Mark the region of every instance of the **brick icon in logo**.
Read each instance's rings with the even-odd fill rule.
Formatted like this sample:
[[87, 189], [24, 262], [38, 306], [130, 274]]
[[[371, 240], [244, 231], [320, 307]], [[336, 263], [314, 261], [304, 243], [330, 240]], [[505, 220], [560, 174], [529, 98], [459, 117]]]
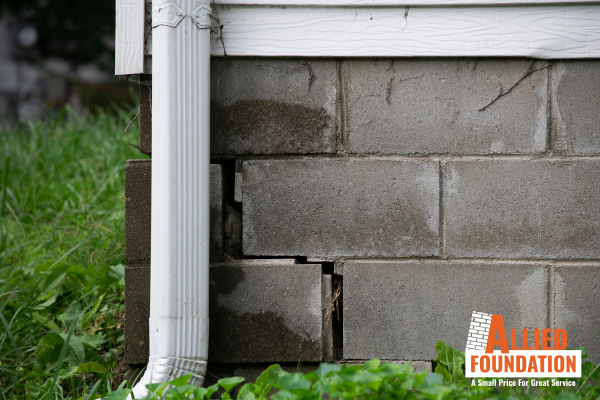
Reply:
[[491, 323], [492, 315], [480, 312], [473, 311], [471, 319], [466, 347], [466, 350], [476, 350], [485, 351]]

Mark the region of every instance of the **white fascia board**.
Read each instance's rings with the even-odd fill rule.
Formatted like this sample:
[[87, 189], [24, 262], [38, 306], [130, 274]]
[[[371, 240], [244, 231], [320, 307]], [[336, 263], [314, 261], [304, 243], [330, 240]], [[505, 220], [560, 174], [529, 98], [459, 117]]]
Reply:
[[[550, 58], [579, 58], [600, 57], [600, 5], [594, 5], [463, 7], [365, 7], [354, 8], [217, 6], [223, 29], [225, 48], [228, 55], [252, 56], [330, 56], [347, 57], [496, 56]], [[213, 34], [211, 55], [223, 55], [222, 45]]]
[[381, 6], [385, 7], [394, 6], [419, 6], [481, 6], [516, 5], [543, 5], [548, 4], [559, 5], [592, 4], [596, 4], [600, 3], [598, 0], [484, 0], [398, 0], [220, 0], [215, 3], [226, 5], [257, 5], [280, 6], [331, 6], [335, 7], [360, 6]]
[[115, 42], [115, 75], [128, 75], [142, 73], [144, 72], [144, 12], [145, 4], [144, 0], [116, 0], [116, 19]]
[[[525, 57], [548, 59], [600, 58], [600, 4], [565, 3], [560, 4], [477, 6], [411, 6], [335, 7], [307, 6], [213, 5], [213, 20], [216, 12], [223, 27], [223, 37], [227, 56], [312, 57]], [[219, 39], [218, 29], [214, 29], [211, 40], [211, 55], [218, 56], [223, 55], [223, 47]]]

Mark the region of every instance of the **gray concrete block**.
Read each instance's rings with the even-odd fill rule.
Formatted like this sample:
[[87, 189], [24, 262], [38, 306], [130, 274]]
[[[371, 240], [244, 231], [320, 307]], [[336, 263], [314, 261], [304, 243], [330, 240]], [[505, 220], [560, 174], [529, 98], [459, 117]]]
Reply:
[[466, 345], [471, 313], [477, 311], [503, 315], [506, 329], [540, 328], [547, 327], [548, 303], [548, 277], [547, 268], [539, 264], [493, 263], [476, 262], [410, 261], [357, 261], [346, 263], [344, 267], [344, 359], [375, 359], [380, 353], [382, 359], [431, 360], [436, 357], [435, 346], [439, 339], [463, 351]]
[[149, 262], [150, 258], [151, 212], [151, 160], [128, 160], [125, 169], [125, 254], [128, 263]]
[[[516, 59], [448, 60], [419, 59], [415, 60], [394, 60], [353, 60], [344, 62], [343, 67], [345, 81], [347, 148], [348, 152], [394, 154], [424, 154], [437, 153], [460, 154], [507, 154], [538, 153], [545, 150], [547, 119], [547, 69], [539, 70], [521, 81], [513, 90], [482, 111], [502, 90], [507, 90], [523, 77], [529, 66], [529, 61]], [[544, 67], [545, 62], [539, 61], [533, 68]]]
[[457, 257], [547, 258], [600, 258], [600, 160], [521, 160], [509, 159], [448, 162], [445, 168], [445, 223], [447, 255]]
[[125, 327], [124, 356], [126, 364], [147, 364], [149, 356], [149, 325], [150, 303], [150, 265], [136, 265], [134, 266], [128, 266], [125, 270]]
[[209, 362], [225, 363], [321, 361], [323, 356], [322, 321], [322, 305], [321, 264], [297, 265], [293, 259], [287, 260], [245, 260], [233, 261], [211, 267], [210, 274], [210, 327]]
[[600, 280], [600, 264], [580, 264], [575, 266], [571, 265], [555, 265], [554, 270], [554, 329], [566, 329], [568, 349], [582, 346], [586, 347], [589, 357], [588, 361], [596, 363], [600, 362], [600, 306], [600, 289], [597, 284]]
[[227, 155], [248, 154], [333, 153], [336, 147], [335, 128], [337, 77], [335, 61], [318, 59], [301, 60], [283, 59], [272, 60], [230, 57], [225, 60], [213, 57], [211, 63], [211, 153]]
[[568, 61], [559, 63], [552, 67], [551, 81], [553, 92], [553, 120], [554, 124], [553, 149], [558, 152], [569, 154], [600, 154], [600, 113], [598, 109], [600, 98], [600, 61]]
[[439, 166], [437, 161], [409, 161], [362, 159], [345, 159], [341, 160], [314, 159], [310, 160], [276, 160], [243, 162], [243, 250], [245, 255], [326, 257], [331, 256], [429, 256], [438, 254], [439, 200]]
[[[151, 243], [151, 160], [128, 160], [125, 169], [125, 189], [126, 203], [125, 220], [126, 258], [129, 263], [150, 262]], [[211, 261], [220, 261], [223, 256], [223, 177], [222, 166], [218, 164], [210, 164], [210, 255]]]

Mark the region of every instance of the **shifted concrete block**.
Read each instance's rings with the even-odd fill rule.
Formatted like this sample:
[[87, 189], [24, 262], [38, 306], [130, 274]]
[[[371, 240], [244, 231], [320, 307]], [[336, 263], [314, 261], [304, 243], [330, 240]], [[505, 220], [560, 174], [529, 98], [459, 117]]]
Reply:
[[[530, 67], [530, 60], [507, 59], [459, 60], [437, 60], [427, 59], [407, 60], [389, 59], [385, 60], [352, 60], [343, 62], [343, 76], [345, 81], [347, 150], [354, 153], [413, 154], [447, 153], [452, 154], [514, 154], [543, 152], [546, 146], [547, 118], [547, 69], [542, 69], [526, 77], [511, 91], [483, 110], [502, 90], [507, 90], [517, 83]], [[541, 61], [534, 64], [534, 69], [543, 67], [546, 63]]]
[[508, 159], [448, 162], [445, 167], [445, 223], [447, 254], [454, 257], [551, 258], [600, 258], [600, 160], [522, 160]]
[[241, 260], [213, 266], [210, 270], [210, 327], [209, 362], [226, 363], [322, 361], [324, 351], [322, 309], [321, 264], [296, 264], [292, 258], [288, 260]]
[[554, 124], [553, 141], [553, 149], [558, 152], [568, 154], [600, 154], [600, 113], [597, 108], [600, 97], [600, 61], [568, 61], [558, 63], [552, 67], [551, 81], [553, 92], [553, 120]]
[[439, 339], [463, 351], [466, 345], [471, 315], [473, 311], [502, 314], [506, 328], [517, 328], [519, 341], [522, 328], [548, 328], [548, 269], [540, 264], [493, 263], [477, 262], [448, 262], [431, 260], [426, 262], [412, 261], [354, 261], [344, 263], [344, 358], [362, 360], [376, 358], [410, 360], [432, 360], [436, 357], [435, 346]]
[[[151, 243], [151, 160], [128, 160], [125, 169], [125, 187], [126, 205], [125, 220], [126, 258], [128, 263], [132, 264], [150, 261]], [[210, 164], [210, 255], [211, 261], [218, 261], [222, 259], [223, 253], [223, 177], [222, 166], [218, 164]]]
[[575, 265], [555, 265], [554, 270], [554, 329], [567, 329], [567, 343], [569, 348], [584, 346], [591, 361], [597, 364], [600, 360], [600, 306], [600, 289], [597, 284], [600, 280], [600, 264], [584, 264]]
[[313, 159], [309, 160], [278, 160], [248, 161], [243, 163], [243, 251], [245, 255], [326, 257], [333, 256], [438, 256], [439, 216], [439, 165], [437, 161], [412, 161], [361, 159]]
[[149, 262], [150, 258], [151, 212], [151, 160], [128, 160], [125, 169], [125, 251], [127, 262], [130, 263]]
[[148, 363], [149, 353], [149, 326], [150, 304], [150, 265], [136, 265], [134, 266], [128, 266], [125, 270], [125, 340], [124, 345], [125, 349], [124, 353], [125, 363], [130, 364], [144, 364]]
[[335, 128], [337, 77], [335, 61], [318, 59], [297, 61], [289, 59], [268, 60], [255, 58], [240, 58], [230, 57], [225, 60], [213, 56], [211, 63], [211, 153], [225, 155], [252, 154], [333, 153], [336, 147]]
[[[213, 266], [210, 270], [210, 303], [209, 362], [224, 363], [287, 362], [322, 361], [334, 354], [331, 336], [331, 320], [324, 320], [323, 304], [331, 299], [330, 277], [322, 278], [320, 264], [296, 264], [293, 259], [239, 260]], [[149, 343], [148, 326], [150, 295], [150, 267], [146, 265], [126, 267], [126, 314], [125, 359], [128, 364], [147, 364]]]

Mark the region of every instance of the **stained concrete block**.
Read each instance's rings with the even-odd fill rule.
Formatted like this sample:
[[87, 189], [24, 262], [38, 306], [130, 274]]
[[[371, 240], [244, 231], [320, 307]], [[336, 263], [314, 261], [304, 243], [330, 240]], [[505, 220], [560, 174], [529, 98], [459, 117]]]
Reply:
[[125, 270], [125, 350], [124, 355], [126, 364], [144, 364], [148, 362], [149, 354], [149, 328], [150, 300], [150, 265], [136, 265], [134, 266], [128, 266]]
[[552, 258], [600, 258], [600, 160], [524, 160], [508, 159], [448, 162], [445, 168], [445, 223], [447, 255], [457, 257]]
[[568, 337], [567, 342], [569, 349], [581, 346], [586, 347], [589, 357], [588, 361], [596, 363], [600, 362], [600, 311], [600, 289], [597, 284], [600, 280], [600, 264], [580, 264], [578, 265], [555, 265], [554, 270], [554, 328], [561, 329], [566, 329]]
[[[212, 266], [210, 270], [210, 304], [209, 361], [219, 363], [235, 363], [321, 361], [333, 353], [331, 335], [331, 330], [327, 328], [331, 321], [324, 321], [323, 303], [331, 298], [331, 289], [323, 288], [320, 264], [296, 264], [293, 259], [274, 260], [239, 260]], [[148, 362], [148, 325], [150, 298], [150, 265], [126, 267], [125, 287], [126, 305], [125, 358], [127, 364], [142, 364]]]
[[429, 360], [436, 358], [435, 346], [440, 339], [460, 350], [465, 350], [471, 313], [477, 311], [503, 315], [506, 329], [541, 328], [547, 327], [548, 303], [548, 275], [546, 267], [539, 264], [415, 261], [355, 261], [344, 264], [344, 359], [375, 359], [380, 353], [382, 359]]
[[[547, 69], [541, 69], [525, 78], [506, 95], [500, 98], [484, 110], [481, 110], [502, 92], [516, 84], [529, 68], [530, 61], [514, 59], [456, 60], [438, 60], [428, 59], [406, 60], [390, 59], [386, 60], [357, 60], [345, 61], [343, 65], [343, 76], [345, 81], [347, 150], [357, 153], [410, 154], [448, 153], [453, 154], [507, 154], [538, 153], [545, 150], [547, 119]], [[534, 64], [534, 70], [548, 64], [541, 61]]]
[[128, 160], [125, 169], [125, 249], [126, 258], [128, 263], [149, 262], [150, 258], [151, 212], [151, 160]]
[[225, 363], [322, 361], [323, 354], [321, 264], [297, 265], [293, 259], [287, 260], [240, 260], [214, 266], [210, 270], [210, 327], [209, 362]]
[[[149, 262], [151, 247], [151, 160], [128, 160], [125, 169], [125, 185], [126, 207], [125, 220], [126, 258], [129, 263]], [[210, 164], [210, 256], [212, 262], [222, 260], [223, 252], [223, 179], [222, 166], [218, 164]]]
[[555, 151], [568, 154], [600, 154], [600, 113], [597, 108], [600, 97], [600, 61], [569, 61], [559, 63], [552, 67], [551, 81], [553, 90], [553, 116], [554, 126], [553, 147]]
[[245, 255], [326, 257], [331, 256], [381, 256], [390, 257], [415, 255], [429, 256], [438, 254], [439, 203], [439, 166], [437, 161], [412, 161], [361, 159], [347, 159], [339, 160], [314, 159], [310, 160], [272, 160], [243, 162], [243, 250]]
[[230, 57], [225, 60], [213, 57], [211, 63], [211, 153], [227, 155], [250, 154], [327, 153], [334, 152], [336, 146], [335, 129], [337, 78], [335, 61], [318, 59], [300, 60], [284, 59], [272, 60]]

